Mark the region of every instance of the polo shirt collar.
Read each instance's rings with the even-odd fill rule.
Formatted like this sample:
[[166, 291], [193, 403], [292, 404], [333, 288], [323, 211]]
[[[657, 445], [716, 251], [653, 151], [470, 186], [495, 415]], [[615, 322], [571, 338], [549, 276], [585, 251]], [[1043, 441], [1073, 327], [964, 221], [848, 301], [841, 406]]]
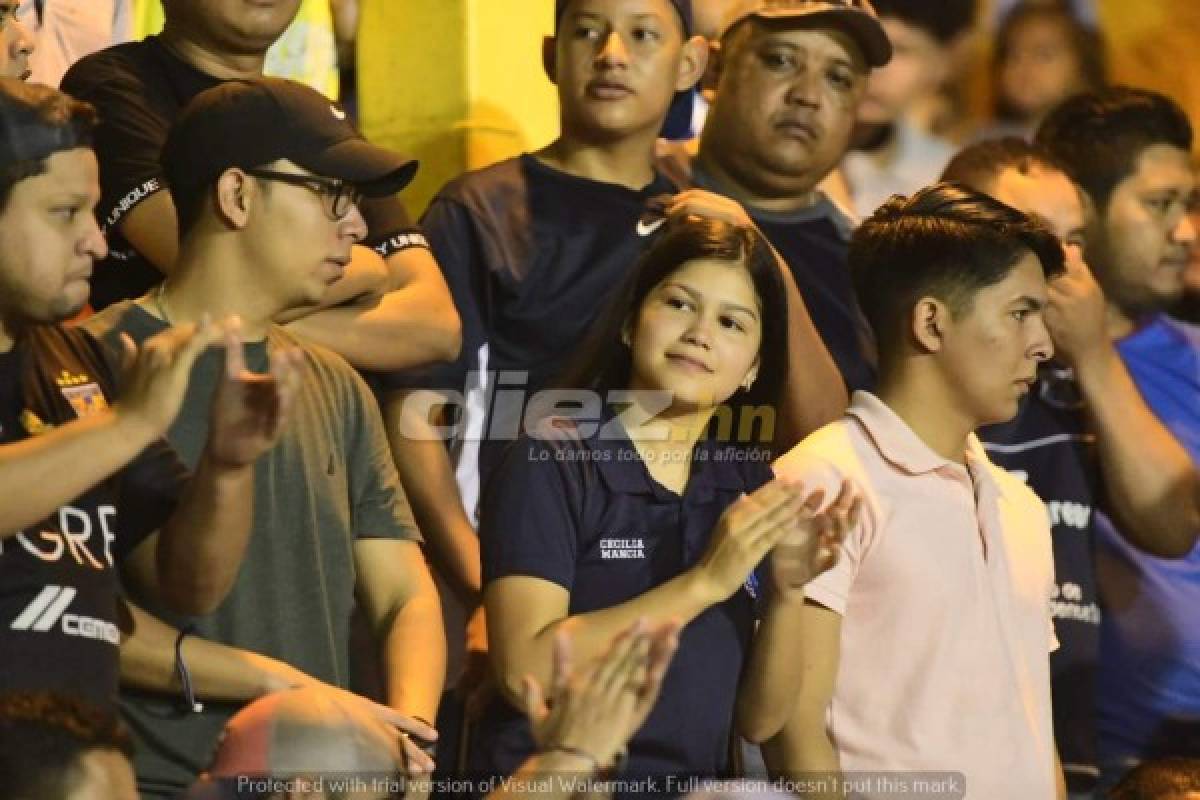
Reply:
[[[927, 473], [942, 469], [962, 470], [963, 466], [945, 458], [930, 448], [896, 413], [874, 394], [864, 391], [856, 391], [847, 413], [859, 421], [882, 456], [896, 467], [914, 475]], [[974, 434], [970, 434], [967, 441], [966, 463], [974, 467], [972, 474], [986, 473], [984, 466], [988, 460], [981, 444]]]
[[[610, 429], [617, 434], [607, 438], [596, 435], [593, 446], [595, 451], [607, 454], [595, 461], [600, 476], [609, 490], [616, 493], [657, 496], [664, 499], [677, 496], [656, 481], [642, 462], [640, 454], [620, 421], [614, 418], [601, 425], [601, 430]], [[716, 490], [746, 490], [747, 486], [738, 461], [731, 459], [717, 459], [717, 453], [727, 446], [709, 437], [698, 442], [693, 453], [694, 462], [685, 495], [699, 499], [710, 495]]]

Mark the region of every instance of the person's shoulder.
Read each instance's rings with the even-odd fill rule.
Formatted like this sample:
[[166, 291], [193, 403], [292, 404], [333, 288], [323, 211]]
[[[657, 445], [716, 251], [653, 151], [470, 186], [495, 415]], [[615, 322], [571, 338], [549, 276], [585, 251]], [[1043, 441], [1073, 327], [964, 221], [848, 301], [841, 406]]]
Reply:
[[453, 179], [443, 186], [435, 196], [434, 201], [445, 201], [457, 203], [471, 208], [480, 204], [481, 200], [493, 198], [498, 194], [508, 195], [524, 191], [527, 181], [527, 172], [525, 168], [524, 156], [516, 156], [485, 167], [467, 172]]
[[79, 326], [67, 326], [58, 324], [31, 325], [23, 334], [23, 346], [29, 349], [37, 359], [61, 361], [68, 355], [86, 360], [93, 360], [99, 353], [99, 342], [93, 334]]
[[784, 477], [824, 476], [828, 478], [858, 476], [862, 471], [860, 462], [861, 440], [862, 436], [859, 428], [850, 417], [844, 416], [825, 425], [812, 433], [775, 461], [772, 466], [776, 475]]
[[1029, 511], [1044, 514], [1045, 510], [1044, 502], [1021, 477], [991, 461], [981, 448], [978, 455], [984, 460], [989, 476], [995, 484], [1000, 494], [1009, 501]]
[[70, 67], [62, 79], [61, 87], [64, 92], [70, 94], [94, 88], [116, 85], [131, 85], [145, 82], [152, 72], [151, 59], [154, 43], [146, 40], [116, 45], [85, 56]]
[[285, 327], [278, 325], [273, 325], [268, 328], [267, 339], [270, 348], [290, 348], [300, 351], [308, 365], [316, 370], [316, 375], [324, 379], [355, 382], [355, 379], [362, 380], [360, 375], [345, 358], [333, 350], [295, 335]]
[[819, 199], [816, 207], [820, 215], [827, 219], [832, 226], [840, 242], [849, 243], [855, 229], [862, 221], [858, 214], [852, 209], [842, 203], [842, 201], [823, 191], [819, 191]]

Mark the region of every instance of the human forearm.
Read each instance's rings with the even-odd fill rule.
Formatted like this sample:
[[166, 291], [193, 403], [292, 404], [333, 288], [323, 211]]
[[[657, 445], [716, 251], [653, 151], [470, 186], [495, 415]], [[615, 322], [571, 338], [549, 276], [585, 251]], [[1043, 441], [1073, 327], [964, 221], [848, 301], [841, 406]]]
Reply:
[[381, 257], [370, 248], [356, 245], [352, 249], [351, 261], [346, 266], [341, 278], [329, 285], [317, 304], [287, 309], [275, 317], [276, 323], [285, 325], [324, 310], [357, 301], [354, 304], [369, 307], [377, 303], [389, 287], [391, 278], [386, 265]]
[[804, 795], [822, 800], [842, 800], [845, 796], [840, 787], [840, 765], [836, 751], [825, 729], [824, 716], [802, 718], [794, 713], [781, 733], [763, 744], [763, 754], [771, 777], [797, 778], [803, 777], [812, 781], [815, 791]]
[[437, 590], [426, 571], [415, 579], [417, 583], [413, 594], [395, 615], [384, 644], [384, 666], [387, 677], [388, 705], [403, 714], [432, 723], [435, 719], [442, 691], [446, 667], [446, 645]]
[[705, 610], [723, 599], [720, 590], [713, 586], [700, 569], [692, 569], [645, 593], [623, 603], [604, 609], [554, 620], [528, 637], [508, 642], [503, 625], [496, 622], [504, 616], [497, 595], [490, 586], [485, 592], [486, 615], [489, 620], [489, 646], [501, 688], [512, 702], [519, 707], [524, 675], [530, 675], [542, 685], [548, 685], [552, 669], [552, 655], [556, 633], [564, 625], [570, 625], [573, 658], [579, 663], [588, 663], [605, 652], [615, 636], [643, 618], [652, 629], [672, 620], [684, 627]]
[[[291, 687], [318, 683], [315, 679], [281, 662], [263, 655], [225, 645], [190, 634], [183, 640], [182, 653], [195, 695], [204, 700], [246, 702], [271, 692]], [[122, 685], [134, 688], [165, 693], [178, 693], [182, 690], [175, 659], [175, 646], [178, 630], [139, 608], [130, 606], [133, 618], [133, 632], [122, 640], [120, 662]]]
[[799, 693], [802, 671], [796, 667], [802, 663], [802, 640], [797, 628], [804, 602], [774, 597], [769, 602], [766, 613], [756, 632], [737, 698], [736, 713], [739, 733], [751, 742], [760, 743], [777, 734], [789, 720]]
[[224, 599], [237, 577], [252, 528], [254, 477], [253, 465], [229, 467], [216, 464], [205, 452], [202, 456], [179, 504], [159, 535], [156, 558], [162, 600], [176, 612], [186, 614], [210, 614]]
[[455, 311], [433, 313], [421, 306], [422, 300], [399, 290], [386, 294], [377, 304], [342, 306], [321, 310], [287, 324], [288, 329], [297, 335], [337, 352], [358, 368], [383, 371], [404, 369], [432, 363], [452, 360], [457, 356], [461, 339], [460, 325]]
[[481, 588], [481, 567], [478, 537], [466, 514], [444, 442], [427, 415], [432, 403], [419, 401], [425, 392], [396, 392], [384, 401], [384, 418], [397, 470], [418, 527], [422, 532], [430, 559], [468, 607], [479, 604]]
[[781, 277], [785, 286], [788, 310], [788, 368], [774, 443], [777, 453], [786, 452], [810, 433], [842, 416], [848, 403], [848, 395], [843, 377], [815, 327], [789, 268], [777, 254]]
[[1076, 364], [1076, 374], [1089, 416], [1096, 433], [1102, 471], [1109, 500], [1125, 534], [1139, 548], [1161, 557], [1179, 557], [1189, 552], [1195, 544], [1200, 527], [1196, 468], [1184, 448], [1149, 409], [1116, 351], [1111, 346], [1097, 354]]
[[154, 440], [153, 430], [120, 417], [118, 411], [109, 409], [86, 417], [16, 443], [0, 446], [0, 492], [6, 499], [0, 506], [0, 539], [6, 538], [45, 519], [63, 505], [78, 497], [125, 466]]
[[288, 327], [297, 334], [330, 348], [359, 368], [385, 371], [402, 369], [456, 359], [461, 345], [461, 321], [440, 270], [430, 251], [420, 247], [412, 247], [391, 254], [384, 262], [386, 273], [384, 292], [378, 303], [323, 309], [290, 323]]

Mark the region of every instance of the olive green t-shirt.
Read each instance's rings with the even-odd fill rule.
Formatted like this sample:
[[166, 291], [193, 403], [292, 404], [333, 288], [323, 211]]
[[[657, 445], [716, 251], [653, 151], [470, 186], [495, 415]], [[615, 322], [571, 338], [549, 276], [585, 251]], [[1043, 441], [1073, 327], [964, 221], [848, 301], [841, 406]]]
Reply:
[[[280, 442], [256, 463], [253, 529], [237, 580], [225, 601], [213, 614], [188, 619], [174, 614], [147, 598], [130, 595], [132, 601], [178, 628], [191, 624], [198, 636], [277, 658], [329, 684], [350, 687], [350, 622], [355, 603], [354, 543], [361, 539], [421, 540], [400, 486], [377, 405], [361, 377], [338, 355], [298, 339], [274, 325], [263, 342], [245, 344], [247, 369], [266, 373], [270, 350], [284, 346], [299, 347], [305, 354], [303, 379]], [[122, 691], [122, 711], [136, 738], [138, 783], [144, 797], [172, 797], [187, 787], [207, 764], [221, 730], [238, 705], [206, 702], [202, 713], [184, 712], [178, 696]], [[194, 469], [207, 440], [211, 401], [223, 369], [223, 350], [215, 346], [197, 360], [183, 407], [167, 438], [187, 465]], [[128, 300], [112, 306], [86, 323], [92, 334], [114, 344], [122, 331], [139, 342], [167, 328], [165, 323]]]

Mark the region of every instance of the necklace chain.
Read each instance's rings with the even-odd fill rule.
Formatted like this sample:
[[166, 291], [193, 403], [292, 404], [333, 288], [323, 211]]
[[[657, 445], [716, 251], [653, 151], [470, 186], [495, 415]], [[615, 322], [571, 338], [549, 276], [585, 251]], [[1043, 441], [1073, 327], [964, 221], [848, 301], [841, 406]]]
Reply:
[[165, 282], [159, 284], [154, 293], [154, 301], [156, 309], [162, 319], [169, 326], [173, 325], [165, 307], [164, 293], [165, 289]]

